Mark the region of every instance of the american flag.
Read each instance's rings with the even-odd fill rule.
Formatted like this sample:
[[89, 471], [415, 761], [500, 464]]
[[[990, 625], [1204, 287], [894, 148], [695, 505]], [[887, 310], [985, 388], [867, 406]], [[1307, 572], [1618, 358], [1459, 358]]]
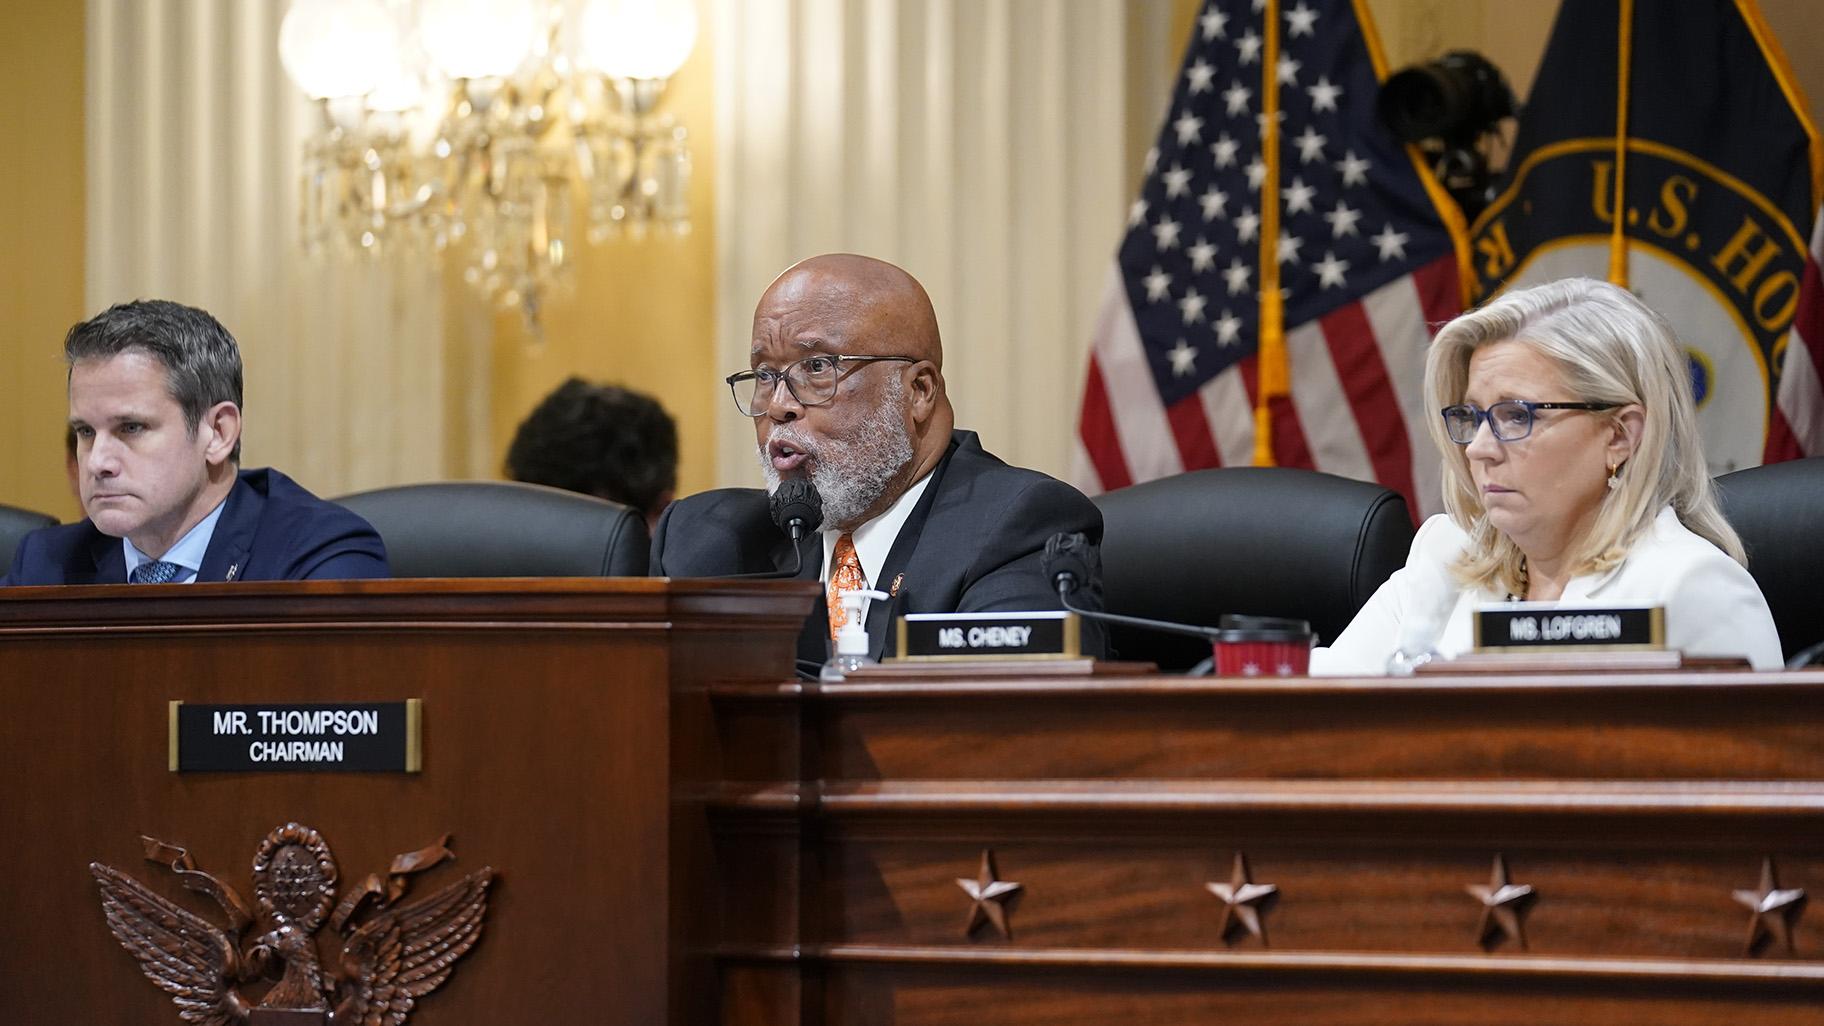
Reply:
[[[1207, 0], [1196, 23], [1165, 124], [1147, 158], [1146, 181], [1131, 210], [1098, 322], [1079, 425], [1076, 482], [1091, 494], [1192, 469], [1258, 463], [1309, 468], [1382, 483], [1404, 494], [1417, 515], [1441, 510], [1439, 468], [1428, 437], [1422, 391], [1424, 353], [1434, 328], [1461, 311], [1466, 245], [1461, 216], [1407, 149], [1379, 125], [1373, 111], [1383, 68], [1377, 42], [1349, 0]], [[1283, 335], [1267, 301], [1276, 271], [1283, 305]]]
[[1775, 413], [1770, 419], [1764, 462], [1768, 462], [1824, 455], [1824, 280], [1819, 273], [1824, 261], [1824, 210], [1821, 210], [1811, 237], [1797, 309], [1787, 343], [1778, 388]]

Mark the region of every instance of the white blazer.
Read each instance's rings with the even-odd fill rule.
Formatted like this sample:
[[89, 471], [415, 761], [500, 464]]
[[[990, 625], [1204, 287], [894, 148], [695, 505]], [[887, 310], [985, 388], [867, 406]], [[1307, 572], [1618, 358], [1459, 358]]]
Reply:
[[[1620, 564], [1603, 573], [1574, 577], [1566, 586], [1560, 602], [1623, 606], [1663, 606], [1667, 646], [1695, 656], [1746, 656], [1757, 670], [1782, 668], [1782, 649], [1768, 605], [1749, 572], [1713, 544], [1688, 530], [1668, 505]], [[1422, 652], [1428, 649], [1447, 659], [1473, 649], [1473, 614], [1478, 607], [1507, 600], [1505, 596], [1482, 589], [1466, 590], [1447, 571], [1468, 543], [1468, 536], [1444, 514], [1429, 517], [1416, 536], [1406, 565], [1384, 582], [1331, 647], [1313, 650], [1311, 675], [1382, 675], [1395, 651]]]

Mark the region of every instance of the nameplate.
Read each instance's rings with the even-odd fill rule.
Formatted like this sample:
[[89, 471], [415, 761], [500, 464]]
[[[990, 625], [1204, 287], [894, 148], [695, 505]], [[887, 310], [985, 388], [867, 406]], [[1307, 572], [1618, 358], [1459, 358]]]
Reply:
[[1076, 658], [1080, 652], [1080, 620], [1075, 614], [1062, 611], [949, 614], [908, 614], [898, 619], [898, 658], [911, 661], [966, 659], [1049, 659]]
[[169, 769], [174, 772], [392, 772], [415, 773], [421, 771], [421, 699], [390, 702], [284, 704], [193, 704], [172, 700], [169, 711]]
[[1545, 649], [1618, 650], [1659, 649], [1664, 647], [1663, 607], [1598, 607], [1522, 602], [1480, 608], [1475, 615], [1475, 652], [1535, 651]]

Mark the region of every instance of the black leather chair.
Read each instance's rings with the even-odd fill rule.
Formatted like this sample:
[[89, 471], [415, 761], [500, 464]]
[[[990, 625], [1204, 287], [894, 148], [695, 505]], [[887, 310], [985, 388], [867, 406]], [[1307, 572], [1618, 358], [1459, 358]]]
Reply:
[[[1109, 612], [1213, 626], [1224, 613], [1290, 617], [1309, 621], [1323, 644], [1335, 638], [1379, 585], [1405, 562], [1415, 530], [1404, 498], [1379, 485], [1298, 469], [1240, 467], [1190, 472], [1114, 491], [1095, 498], [1106, 522], [1102, 556], [1105, 607]], [[1197, 639], [1117, 627], [1110, 631], [1116, 658], [1154, 661], [1167, 670], [1186, 670], [1210, 655], [1209, 645]]]
[[1824, 546], [1819, 539], [1824, 524], [1824, 456], [1740, 470], [1715, 478], [1724, 514], [1741, 537], [1749, 558], [1749, 569], [1770, 606], [1786, 657], [1824, 640], [1824, 600], [1819, 599], [1824, 582]]
[[382, 536], [395, 577], [562, 577], [643, 576], [647, 573], [649, 541], [644, 518], [626, 506], [580, 494], [536, 485], [505, 482], [446, 482], [398, 486], [349, 495], [335, 500], [369, 521]]
[[58, 524], [56, 518], [32, 511], [0, 504], [0, 575], [4, 575], [8, 570], [21, 539], [31, 531]]

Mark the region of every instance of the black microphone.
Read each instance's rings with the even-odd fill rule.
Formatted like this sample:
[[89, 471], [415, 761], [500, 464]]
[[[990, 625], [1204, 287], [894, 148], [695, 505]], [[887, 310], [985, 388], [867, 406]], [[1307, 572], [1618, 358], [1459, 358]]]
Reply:
[[769, 511], [774, 524], [796, 541], [820, 528], [823, 517], [821, 496], [812, 482], [802, 478], [784, 480], [769, 498]]
[[1084, 608], [1072, 603], [1069, 596], [1099, 574], [1099, 550], [1080, 532], [1065, 533], [1059, 532], [1047, 541], [1041, 560], [1041, 571], [1052, 580], [1064, 608], [1081, 616], [1108, 623], [1143, 629], [1215, 640], [1220, 637], [1220, 629], [1108, 613]]
[[796, 478], [784, 480], [768, 499], [770, 517], [776, 526], [792, 540], [793, 564], [789, 570], [724, 575], [722, 579], [783, 579], [794, 578], [801, 572], [803, 565], [801, 539], [819, 530], [823, 519], [821, 495], [809, 480]]
[[822, 524], [823, 516], [821, 496], [812, 482], [804, 477], [784, 480], [769, 498], [769, 509], [773, 523], [792, 540], [794, 561], [792, 569], [781, 576], [794, 577], [802, 570], [802, 548], [799, 543], [806, 535], [816, 532]]

